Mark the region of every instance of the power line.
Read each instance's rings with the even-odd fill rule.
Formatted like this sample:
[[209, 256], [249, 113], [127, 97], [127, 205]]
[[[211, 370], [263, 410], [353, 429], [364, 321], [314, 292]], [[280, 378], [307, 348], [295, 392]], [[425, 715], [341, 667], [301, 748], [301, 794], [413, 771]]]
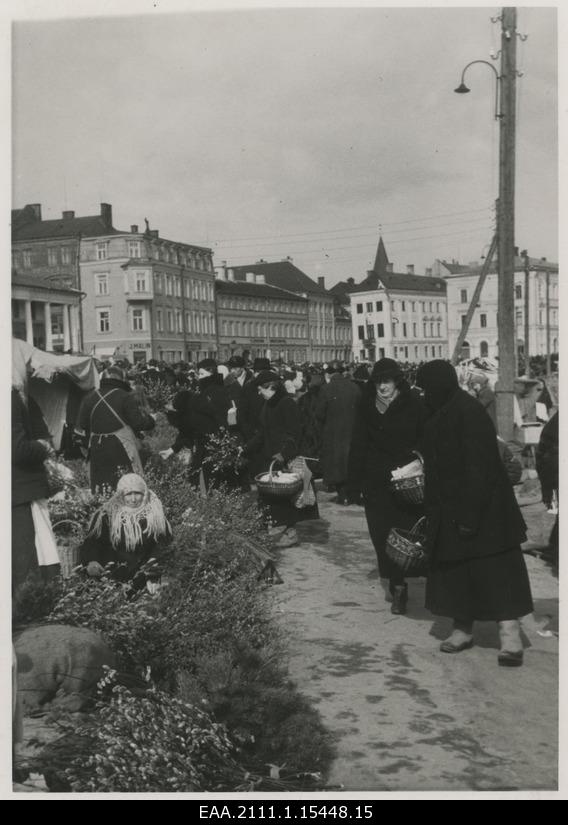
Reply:
[[214, 242], [217, 244], [250, 241], [267, 240], [275, 238], [289, 238], [315, 235], [332, 234], [338, 232], [359, 231], [357, 230], [371, 229], [376, 232], [380, 226], [387, 227], [421, 223], [425, 221], [435, 220], [442, 218], [490, 211], [492, 207], [487, 206], [483, 208], [440, 214], [422, 218], [388, 223], [383, 223], [378, 220], [376, 224], [370, 225], [363, 225], [352, 227], [344, 227], [327, 230], [316, 230], [309, 232], [302, 232], [265, 236], [254, 236], [242, 238], [237, 237], [229, 238], [221, 238]]

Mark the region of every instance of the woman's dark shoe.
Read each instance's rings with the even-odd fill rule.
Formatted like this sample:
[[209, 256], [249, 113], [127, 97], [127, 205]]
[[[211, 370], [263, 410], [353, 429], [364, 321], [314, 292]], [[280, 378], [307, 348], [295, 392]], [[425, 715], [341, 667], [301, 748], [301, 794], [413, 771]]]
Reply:
[[508, 667], [520, 667], [523, 663], [523, 646], [520, 631], [520, 624], [518, 620], [506, 620], [498, 623], [501, 649], [498, 655], [498, 665]]
[[473, 637], [469, 639], [464, 639], [460, 641], [454, 640], [451, 637], [440, 644], [440, 650], [441, 652], [453, 654], [454, 653], [458, 653], [473, 647], [474, 643]]
[[406, 610], [408, 598], [408, 588], [406, 583], [401, 585], [391, 585], [389, 588], [392, 596], [391, 613], [395, 615], [402, 615], [406, 614]]
[[523, 662], [523, 651], [500, 651], [498, 655], [498, 665], [506, 667], [518, 667], [522, 666]]

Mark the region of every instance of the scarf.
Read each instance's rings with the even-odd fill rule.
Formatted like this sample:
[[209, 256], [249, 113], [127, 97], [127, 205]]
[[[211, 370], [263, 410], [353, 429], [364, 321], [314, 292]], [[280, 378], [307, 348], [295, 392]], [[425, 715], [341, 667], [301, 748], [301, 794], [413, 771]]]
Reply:
[[142, 543], [145, 536], [150, 537], [156, 540], [170, 531], [170, 527], [164, 513], [162, 504], [154, 492], [148, 489], [142, 479], [140, 479], [144, 485], [144, 497], [141, 504], [138, 508], [132, 508], [127, 506], [124, 501], [124, 490], [118, 491], [100, 508], [95, 517], [88, 535], [94, 535], [100, 538], [104, 517], [108, 517], [111, 544], [115, 549], [123, 539], [126, 552], [133, 552]]
[[398, 397], [399, 393], [397, 390], [390, 399], [384, 399], [376, 394], [375, 399], [375, 405], [377, 410], [380, 414], [384, 414], [392, 402]]

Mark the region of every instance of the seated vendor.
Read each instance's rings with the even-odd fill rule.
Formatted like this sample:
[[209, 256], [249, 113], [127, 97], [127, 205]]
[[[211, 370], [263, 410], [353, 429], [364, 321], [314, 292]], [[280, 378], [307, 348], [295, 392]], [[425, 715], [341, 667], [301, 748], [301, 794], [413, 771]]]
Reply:
[[79, 550], [81, 564], [86, 567], [88, 575], [100, 578], [106, 564], [115, 563], [113, 577], [120, 581], [133, 580], [142, 566], [152, 558], [158, 558], [163, 547], [171, 538], [171, 528], [165, 516], [162, 504], [154, 492], [148, 489], [146, 483], [139, 475], [131, 473], [120, 477], [116, 492], [94, 515], [86, 537]]

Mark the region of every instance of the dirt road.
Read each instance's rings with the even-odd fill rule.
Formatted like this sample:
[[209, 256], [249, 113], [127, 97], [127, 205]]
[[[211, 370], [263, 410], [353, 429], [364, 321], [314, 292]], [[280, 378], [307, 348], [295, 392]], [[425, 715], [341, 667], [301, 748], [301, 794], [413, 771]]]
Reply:
[[[495, 623], [476, 624], [474, 649], [455, 655], [439, 653], [439, 642], [449, 634], [451, 621], [434, 617], [424, 609], [424, 579], [410, 580], [408, 615], [393, 616], [379, 580], [369, 574], [377, 567], [362, 508], [331, 504], [332, 494], [320, 493], [321, 520], [299, 524], [303, 545], [279, 552], [278, 568], [285, 582], [275, 590], [281, 619], [290, 637], [291, 676], [318, 707], [325, 723], [336, 738], [337, 756], [328, 782], [349, 791], [466, 791], [553, 790], [557, 787], [558, 582], [542, 560], [526, 556], [535, 602], [535, 614], [522, 619], [526, 647], [524, 666], [515, 670], [497, 666], [498, 637]], [[552, 526], [541, 503], [523, 507], [533, 544]]]

